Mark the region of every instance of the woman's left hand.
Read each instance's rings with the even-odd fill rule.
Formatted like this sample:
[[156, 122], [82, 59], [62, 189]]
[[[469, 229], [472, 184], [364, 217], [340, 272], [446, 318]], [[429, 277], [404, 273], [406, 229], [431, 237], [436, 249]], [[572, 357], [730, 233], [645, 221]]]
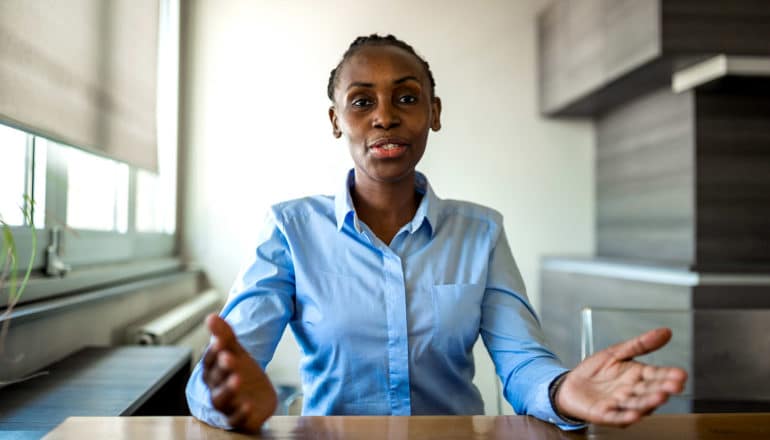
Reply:
[[659, 328], [648, 332], [600, 351], [587, 358], [568, 373], [557, 391], [555, 402], [557, 411], [562, 415], [592, 423], [616, 426], [625, 426], [635, 422], [667, 401], [669, 395], [682, 392], [687, 378], [687, 372], [681, 368], [652, 366], [636, 361], [632, 358], [655, 351], [665, 345], [671, 338], [671, 329]]

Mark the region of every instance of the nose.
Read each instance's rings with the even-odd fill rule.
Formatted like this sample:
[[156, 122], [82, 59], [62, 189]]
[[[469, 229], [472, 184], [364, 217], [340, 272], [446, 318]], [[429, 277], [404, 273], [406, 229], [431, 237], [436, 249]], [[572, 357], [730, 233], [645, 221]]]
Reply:
[[400, 125], [401, 122], [399, 114], [396, 108], [387, 100], [380, 100], [372, 115], [372, 123], [373, 127], [387, 130]]

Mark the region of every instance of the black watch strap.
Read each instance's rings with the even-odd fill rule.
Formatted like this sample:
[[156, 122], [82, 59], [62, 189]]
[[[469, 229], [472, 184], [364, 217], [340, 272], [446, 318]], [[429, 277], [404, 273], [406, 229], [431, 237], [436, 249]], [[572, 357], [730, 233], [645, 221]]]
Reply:
[[562, 414], [557, 411], [556, 403], [556, 395], [559, 388], [569, 372], [568, 371], [561, 374], [554, 379], [550, 384], [548, 389], [549, 399], [551, 405], [554, 411], [558, 416], [566, 422], [570, 424], [584, 424], [585, 421], [568, 417]]

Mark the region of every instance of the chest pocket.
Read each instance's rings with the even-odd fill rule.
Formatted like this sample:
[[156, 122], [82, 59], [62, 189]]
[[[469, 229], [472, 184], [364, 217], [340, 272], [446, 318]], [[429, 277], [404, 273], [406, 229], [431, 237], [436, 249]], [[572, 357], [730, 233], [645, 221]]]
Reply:
[[435, 319], [433, 340], [446, 348], [453, 351], [458, 350], [462, 352], [470, 351], [478, 336], [481, 314], [481, 304], [485, 286], [481, 284], [448, 284], [444, 285], [433, 285], [432, 290], [432, 295]]

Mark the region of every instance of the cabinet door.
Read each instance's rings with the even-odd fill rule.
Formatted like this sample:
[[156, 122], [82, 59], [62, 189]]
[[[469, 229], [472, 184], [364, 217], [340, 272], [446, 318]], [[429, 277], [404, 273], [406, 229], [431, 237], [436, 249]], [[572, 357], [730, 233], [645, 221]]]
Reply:
[[539, 21], [541, 84], [541, 110], [547, 114], [557, 113], [576, 102], [586, 99], [615, 79], [659, 57], [661, 52], [660, 33], [660, 0], [558, 0], [540, 14]]

